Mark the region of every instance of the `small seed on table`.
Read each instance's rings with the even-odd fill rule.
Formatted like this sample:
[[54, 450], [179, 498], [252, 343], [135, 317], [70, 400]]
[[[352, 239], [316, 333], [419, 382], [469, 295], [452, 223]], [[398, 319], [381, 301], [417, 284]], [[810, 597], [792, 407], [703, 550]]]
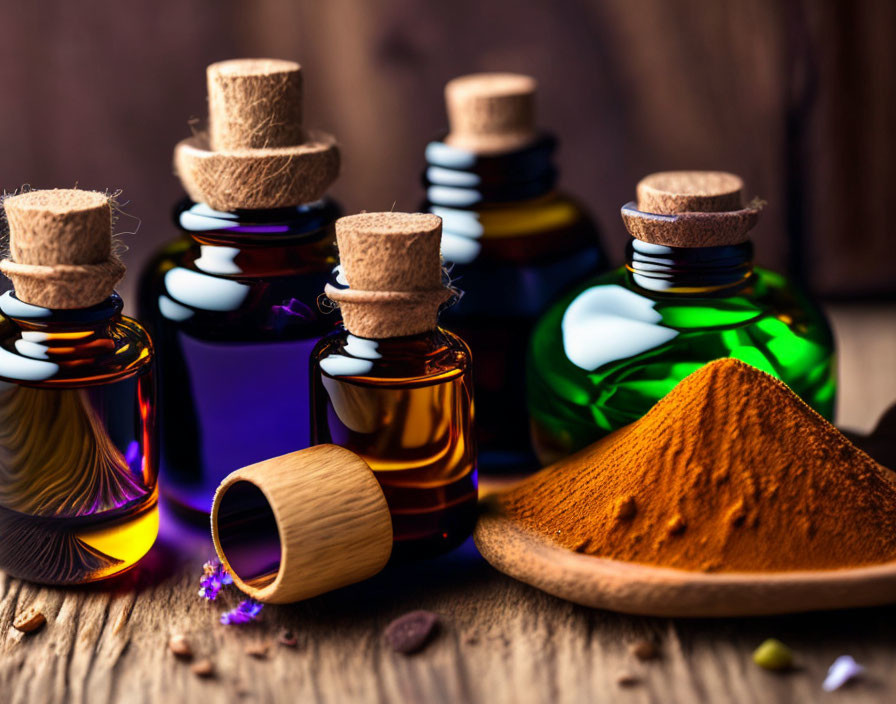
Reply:
[[637, 642], [631, 646], [630, 651], [636, 658], [642, 661], [652, 660], [659, 656], [659, 650], [655, 642], [645, 639]]
[[244, 649], [245, 653], [253, 657], [261, 659], [267, 657], [270, 646], [270, 642], [264, 642], [255, 643], [247, 645]]
[[175, 656], [183, 658], [188, 658], [192, 657], [193, 653], [190, 643], [186, 636], [182, 634], [175, 634], [170, 637], [168, 645], [170, 650]]
[[622, 672], [617, 675], [616, 681], [619, 686], [626, 687], [634, 686], [640, 682], [640, 680], [637, 676], [632, 673], [628, 672]]
[[46, 621], [44, 614], [36, 608], [31, 606], [19, 613], [15, 618], [13, 622], [13, 627], [24, 633], [30, 633], [39, 629]]
[[297, 647], [298, 641], [293, 631], [287, 629], [283, 629], [278, 636], [278, 642], [282, 645], [289, 647]]
[[191, 665], [191, 671], [199, 677], [211, 677], [214, 673], [214, 664], [208, 659], [202, 659]]
[[417, 610], [406, 614], [392, 621], [386, 628], [384, 634], [389, 645], [397, 652], [405, 654], [412, 654], [422, 649], [430, 638], [440, 621], [438, 614], [427, 611]]

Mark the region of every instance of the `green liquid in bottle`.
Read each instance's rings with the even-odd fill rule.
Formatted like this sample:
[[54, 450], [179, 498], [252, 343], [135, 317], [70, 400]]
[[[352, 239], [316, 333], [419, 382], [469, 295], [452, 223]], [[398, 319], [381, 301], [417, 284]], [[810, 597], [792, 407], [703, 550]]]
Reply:
[[577, 450], [640, 418], [684, 377], [715, 358], [734, 357], [780, 378], [825, 418], [832, 419], [836, 387], [832, 336], [822, 312], [780, 275], [752, 266], [752, 244], [721, 247], [675, 248], [632, 241], [627, 266], [588, 281], [552, 307], [536, 326], [529, 353], [528, 392], [534, 445], [541, 461], [546, 464]]

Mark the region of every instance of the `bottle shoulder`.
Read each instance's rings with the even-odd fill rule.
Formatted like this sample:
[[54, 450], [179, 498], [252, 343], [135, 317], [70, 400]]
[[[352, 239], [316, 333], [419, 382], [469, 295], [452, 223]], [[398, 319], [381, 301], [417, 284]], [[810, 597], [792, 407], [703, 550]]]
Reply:
[[147, 372], [151, 367], [154, 356], [153, 344], [147, 331], [138, 321], [126, 316], [120, 316], [101, 328], [55, 330], [21, 326], [14, 320], [0, 315], [0, 381], [47, 388], [73, 388], [112, 383]]
[[362, 385], [428, 385], [450, 380], [467, 373], [473, 363], [469, 346], [457, 335], [440, 327], [431, 332], [407, 337], [375, 340], [356, 337], [343, 329], [324, 337], [317, 345], [312, 355], [314, 370], [322, 376]]
[[822, 359], [832, 353], [833, 341], [825, 316], [813, 302], [780, 274], [757, 267], [748, 284], [728, 295], [703, 296], [659, 293], [642, 289], [632, 283], [624, 267], [594, 278], [578, 287], [550, 309], [537, 324], [532, 340], [533, 363], [544, 369], [556, 364], [574, 374], [591, 373], [608, 365], [624, 365], [626, 360], [638, 359], [638, 364], [645, 364], [644, 355], [677, 355], [706, 361], [729, 355], [732, 349], [752, 349], [767, 351], [784, 359], [792, 355]]

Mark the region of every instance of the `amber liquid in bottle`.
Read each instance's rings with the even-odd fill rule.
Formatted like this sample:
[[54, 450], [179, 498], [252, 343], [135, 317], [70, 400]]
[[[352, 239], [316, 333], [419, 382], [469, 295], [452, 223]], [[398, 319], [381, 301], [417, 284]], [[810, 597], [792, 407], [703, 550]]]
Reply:
[[129, 569], [153, 546], [158, 530], [154, 390], [151, 343], [141, 325], [121, 314], [123, 302], [116, 294], [90, 309], [52, 310], [25, 303], [9, 291], [0, 297], [0, 569], [18, 577], [47, 584], [80, 584], [110, 577]]
[[392, 515], [395, 541], [393, 559], [415, 558], [449, 550], [467, 539], [475, 522], [477, 493], [476, 452], [473, 423], [471, 356], [467, 345], [457, 336], [440, 328], [414, 336], [373, 340], [360, 338], [342, 330], [322, 339], [312, 354], [312, 444], [334, 443], [350, 449], [365, 459], [381, 484]]

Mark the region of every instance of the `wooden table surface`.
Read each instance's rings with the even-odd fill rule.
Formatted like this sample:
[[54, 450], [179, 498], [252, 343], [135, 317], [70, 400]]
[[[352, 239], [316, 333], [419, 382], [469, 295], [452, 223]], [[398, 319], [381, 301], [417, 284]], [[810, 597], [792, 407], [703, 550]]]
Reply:
[[[223, 627], [217, 622], [221, 611], [239, 600], [232, 590], [211, 604], [197, 597], [200, 564], [214, 552], [203, 530], [187, 531], [168, 520], [155, 548], [134, 571], [106, 585], [71, 589], [42, 588], [0, 574], [0, 704], [41, 704], [55, 702], [307, 702], [702, 702], [891, 701], [896, 699], [896, 607], [746, 620], [670, 620], [627, 616], [577, 607], [498, 574], [480, 558], [471, 544], [437, 560], [393, 570], [364, 583], [296, 605], [265, 608], [261, 622], [242, 627]], [[867, 432], [896, 396], [896, 306], [840, 307], [831, 310], [839, 344], [842, 387], [839, 411], [841, 425]], [[382, 643], [382, 629], [392, 618], [417, 607], [439, 612], [445, 624], [424, 652], [408, 657], [394, 653]], [[799, 667], [783, 676], [753, 666], [749, 654], [762, 640], [774, 635], [795, 649]], [[823, 693], [820, 686], [829, 665], [840, 654], [851, 654], [868, 668], [867, 678], [831, 695]], [[190, 636], [197, 658], [209, 657], [217, 667], [215, 677], [201, 680], [167, 650], [167, 637], [177, 631]], [[15, 613], [32, 603], [40, 606], [49, 621], [40, 632], [24, 636], [10, 626]], [[630, 644], [644, 638], [654, 638], [661, 646], [661, 659], [641, 664], [629, 654]], [[282, 628], [292, 629], [300, 640], [296, 649], [275, 644]], [[265, 659], [252, 658], [244, 649], [270, 640], [274, 643]], [[623, 672], [639, 677], [638, 685], [622, 687], [616, 681]]]

